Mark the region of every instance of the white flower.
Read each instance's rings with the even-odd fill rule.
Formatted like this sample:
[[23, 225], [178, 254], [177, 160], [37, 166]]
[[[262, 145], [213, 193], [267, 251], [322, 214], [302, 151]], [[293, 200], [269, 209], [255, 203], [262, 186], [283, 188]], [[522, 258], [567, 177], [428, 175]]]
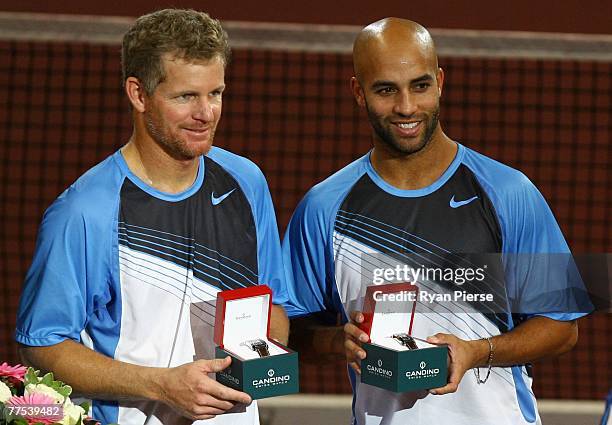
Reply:
[[9, 388], [4, 382], [0, 381], [0, 403], [4, 403], [12, 397], [12, 394]]
[[61, 404], [65, 401], [65, 397], [60, 394], [56, 391], [48, 386], [43, 384], [28, 384], [25, 388], [25, 394], [43, 394], [48, 396], [54, 399], [56, 403]]
[[64, 416], [62, 420], [58, 424], [65, 425], [81, 425], [82, 422], [80, 421], [81, 417], [84, 417], [86, 413], [84, 409], [79, 406], [72, 403], [68, 397], [63, 406], [63, 410]]

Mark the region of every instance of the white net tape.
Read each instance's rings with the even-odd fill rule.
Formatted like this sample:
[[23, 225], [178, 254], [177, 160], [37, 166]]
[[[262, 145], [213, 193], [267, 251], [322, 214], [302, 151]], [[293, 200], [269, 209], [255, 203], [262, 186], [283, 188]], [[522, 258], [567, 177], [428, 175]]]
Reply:
[[[516, 58], [561, 60], [612, 61], [612, 35], [600, 35], [498, 31], [431, 29], [440, 57]], [[0, 39], [60, 42], [83, 42], [99, 44], [119, 44], [123, 34], [133, 22], [133, 18], [94, 16], [0, 12]], [[354, 37], [361, 28], [356, 26], [264, 23], [225, 21], [224, 25], [229, 34], [232, 47], [240, 49], [256, 49], [334, 53], [350, 53]]]

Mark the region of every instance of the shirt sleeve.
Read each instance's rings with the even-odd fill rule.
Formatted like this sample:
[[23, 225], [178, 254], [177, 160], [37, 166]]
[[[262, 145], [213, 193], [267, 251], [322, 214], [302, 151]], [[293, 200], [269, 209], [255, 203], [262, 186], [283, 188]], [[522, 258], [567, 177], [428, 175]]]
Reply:
[[540, 192], [524, 175], [515, 190], [507, 194], [507, 202], [502, 211], [506, 214], [502, 219], [504, 238], [504, 260], [506, 271], [507, 288], [512, 310], [527, 318], [536, 315], [546, 316], [556, 320], [569, 321], [583, 316], [594, 310], [568, 246], [553, 214]]
[[273, 290], [273, 303], [284, 306], [287, 302], [287, 296], [279, 233], [273, 204], [267, 183], [263, 174], [259, 171], [260, 176], [259, 185], [257, 192], [259, 195], [256, 204], [256, 222], [258, 241], [258, 259], [259, 283], [266, 284]]
[[283, 256], [287, 273], [287, 286], [288, 300], [287, 313], [291, 318], [317, 312], [324, 311], [336, 313], [342, 310], [337, 292], [334, 288], [335, 284], [333, 271], [332, 238], [332, 225], [330, 213], [318, 207], [316, 198], [309, 192], [298, 206], [291, 219], [283, 241]]
[[64, 198], [59, 198], [45, 213], [39, 231], [33, 262], [26, 276], [18, 312], [16, 339], [19, 343], [32, 346], [44, 346], [56, 344], [66, 339], [80, 341], [80, 333], [86, 326], [90, 303], [87, 299], [87, 277], [88, 269], [86, 254], [97, 254], [89, 251], [86, 242], [87, 234], [83, 216], [71, 208]]

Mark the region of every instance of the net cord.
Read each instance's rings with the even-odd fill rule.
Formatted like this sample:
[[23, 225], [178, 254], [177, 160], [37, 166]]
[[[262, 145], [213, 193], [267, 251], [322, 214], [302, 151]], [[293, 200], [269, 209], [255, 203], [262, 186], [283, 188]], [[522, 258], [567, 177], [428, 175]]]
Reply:
[[[439, 55], [443, 57], [516, 58], [608, 62], [612, 61], [612, 35], [529, 32], [450, 29], [431, 29]], [[83, 42], [95, 44], [119, 44], [124, 33], [133, 22], [133, 18], [125, 17], [7, 12], [0, 12], [0, 40], [20, 40], [54, 42]], [[242, 49], [296, 51], [323, 53], [350, 53], [355, 35], [361, 28], [357, 26], [224, 21], [223, 25], [229, 33], [232, 47]]]

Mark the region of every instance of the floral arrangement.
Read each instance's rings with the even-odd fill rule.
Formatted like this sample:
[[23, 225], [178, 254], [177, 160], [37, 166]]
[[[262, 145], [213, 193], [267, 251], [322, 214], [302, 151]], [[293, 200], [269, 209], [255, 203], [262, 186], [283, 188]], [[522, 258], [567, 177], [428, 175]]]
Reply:
[[60, 381], [55, 381], [52, 373], [48, 373], [41, 377], [39, 371], [19, 365], [11, 366], [3, 362], [0, 366], [0, 425], [99, 425], [99, 423], [86, 417], [89, 407], [88, 402], [76, 406], [69, 398], [73, 388]]

